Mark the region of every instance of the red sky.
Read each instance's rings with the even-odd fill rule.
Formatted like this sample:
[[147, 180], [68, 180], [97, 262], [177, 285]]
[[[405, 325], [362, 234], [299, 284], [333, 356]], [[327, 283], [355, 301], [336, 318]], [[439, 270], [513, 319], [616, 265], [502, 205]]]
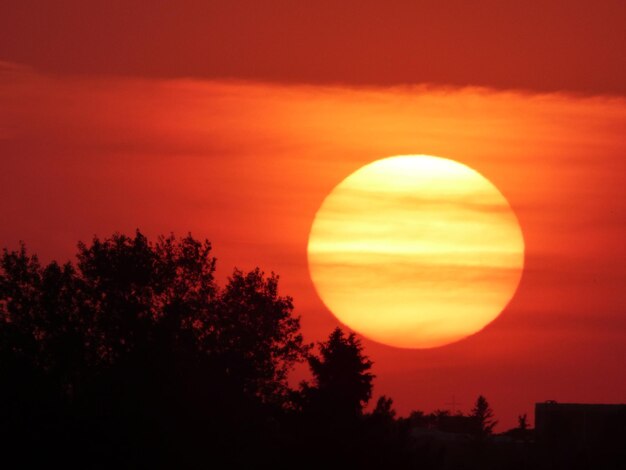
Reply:
[[49, 2], [21, 2], [0, 7], [0, 246], [15, 247], [20, 239], [46, 260], [71, 258], [77, 240], [140, 228], [150, 235], [190, 232], [213, 242], [222, 277], [234, 266], [279, 272], [283, 293], [293, 295], [307, 340], [322, 340], [337, 323], [315, 294], [306, 265], [306, 243], [313, 216], [325, 196], [340, 180], [364, 164], [389, 155], [423, 153], [453, 158], [478, 170], [502, 191], [519, 217], [526, 243], [526, 269], [517, 294], [505, 312], [482, 332], [453, 345], [422, 351], [396, 349], [364, 340], [366, 351], [375, 362], [376, 394], [391, 394], [401, 415], [412, 409], [444, 408], [454, 395], [465, 411], [480, 392], [487, 396], [505, 428], [537, 401], [626, 402], [626, 301], [623, 289], [626, 279], [626, 142], [625, 4], [621, 2], [507, 2], [372, 2], [310, 2], [222, 2], [101, 2]]
[[297, 83], [389, 84], [421, 82], [531, 89], [544, 91], [567, 90], [596, 93], [625, 93], [626, 71], [623, 50], [626, 39], [626, 4], [620, 0], [546, 0], [533, 2], [489, 0], [470, 2], [463, 0], [387, 0], [318, 0], [311, 2], [284, 0], [232, 0], [228, 1], [186, 0], [109, 0], [105, 1], [59, 0], [52, 2], [25, 0], [0, 5], [0, 56], [4, 60], [35, 65], [38, 69], [61, 74], [68, 73], [172, 77], [239, 78]]

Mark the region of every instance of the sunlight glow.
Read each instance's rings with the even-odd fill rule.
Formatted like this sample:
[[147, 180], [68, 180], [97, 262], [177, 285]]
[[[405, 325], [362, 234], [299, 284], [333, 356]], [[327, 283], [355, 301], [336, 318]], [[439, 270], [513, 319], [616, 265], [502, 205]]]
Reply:
[[326, 198], [317, 213], [309, 236], [308, 253], [310, 273], [321, 299], [340, 321], [371, 339], [389, 345], [411, 348], [429, 348], [454, 342], [478, 331], [498, 316], [514, 294], [520, 279], [524, 260], [524, 240], [516, 217], [505, 198], [495, 186], [473, 169], [452, 160], [424, 155], [390, 157], [366, 165], [344, 179]]

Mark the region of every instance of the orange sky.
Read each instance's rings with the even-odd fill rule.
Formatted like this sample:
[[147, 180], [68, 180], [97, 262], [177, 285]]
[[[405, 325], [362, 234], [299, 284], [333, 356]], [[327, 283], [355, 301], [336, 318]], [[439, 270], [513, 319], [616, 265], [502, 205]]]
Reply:
[[[525, 271], [518, 291], [508, 309], [482, 332], [458, 343], [429, 351], [401, 350], [364, 340], [365, 349], [375, 363], [375, 394], [391, 394], [400, 413], [446, 407], [453, 395], [465, 411], [480, 392], [487, 396], [504, 427], [514, 424], [518, 413], [531, 412], [534, 401], [626, 402], [626, 269], [626, 114], [624, 54], [624, 2], [602, 2], [590, 10], [581, 2], [554, 2], [542, 10], [495, 7], [467, 16], [468, 2], [451, 2], [452, 16], [436, 2], [419, 2], [420, 15], [401, 2], [381, 10], [368, 1], [350, 23], [338, 21], [353, 13], [347, 6], [336, 12], [323, 2], [315, 12], [290, 7], [261, 10], [234, 1], [209, 11], [193, 2], [174, 14], [158, 6], [143, 16], [140, 6], [85, 7], [42, 9], [29, 2], [17, 2], [0, 13], [0, 246], [15, 247], [20, 239], [45, 259], [71, 257], [77, 240], [140, 228], [149, 235], [190, 232], [213, 241], [220, 274], [225, 277], [234, 266], [279, 272], [283, 294], [293, 295], [307, 340], [322, 340], [337, 323], [321, 303], [310, 281], [306, 263], [307, 238], [314, 215], [326, 194], [341, 180], [361, 166], [384, 156], [423, 153], [455, 159], [477, 170], [500, 189], [517, 213], [526, 243]], [[201, 29], [199, 18], [211, 20], [216, 29]]]

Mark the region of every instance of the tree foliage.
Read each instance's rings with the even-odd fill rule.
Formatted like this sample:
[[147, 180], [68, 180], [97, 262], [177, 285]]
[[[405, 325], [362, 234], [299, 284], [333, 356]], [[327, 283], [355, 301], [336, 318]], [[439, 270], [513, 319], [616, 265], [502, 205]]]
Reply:
[[383, 421], [394, 421], [397, 412], [393, 409], [393, 399], [382, 394], [378, 399], [375, 407], [371, 414], [372, 418]]
[[132, 237], [120, 234], [78, 245], [77, 263], [41, 265], [36, 256], [29, 255], [23, 245], [18, 251], [4, 251], [0, 260], [0, 372], [4, 385], [0, 391], [0, 438], [19, 440], [20, 432], [32, 436], [34, 422], [55, 428], [59, 439], [80, 439], [83, 434], [75, 431], [84, 427], [100, 437], [88, 441], [104, 443], [114, 435], [119, 449], [132, 449], [165, 437], [182, 454], [194, 448], [194, 436], [214, 432], [215, 445], [228, 445], [228, 436], [241, 433], [241, 422], [249, 429], [265, 425], [270, 409], [283, 410], [288, 404], [287, 374], [296, 362], [304, 360], [308, 349], [299, 331], [299, 318], [294, 315], [292, 299], [278, 293], [278, 276], [257, 269], [246, 273], [235, 269], [224, 287], [217, 286], [214, 275], [216, 262], [209, 242], [188, 237], [161, 237], [153, 244], [139, 231]]
[[498, 421], [494, 419], [494, 413], [485, 397], [481, 395], [479, 395], [470, 414], [470, 417], [474, 424], [475, 435], [484, 436], [492, 434], [494, 428]]
[[157, 345], [173, 352], [188, 349], [197, 354], [221, 361], [225, 373], [239, 379], [249, 392], [267, 398], [285, 388], [287, 372], [306, 350], [299, 332], [299, 319], [293, 315], [292, 298], [278, 295], [278, 276], [267, 277], [258, 268], [248, 273], [235, 270], [224, 288], [219, 288], [214, 281], [215, 259], [211, 255], [211, 245], [188, 236], [184, 238], [162, 237], [153, 245], [138, 231], [134, 237], [119, 235], [103, 240], [95, 238], [90, 246], [79, 244], [78, 263], [61, 266], [54, 262], [42, 268], [35, 256], [29, 256], [23, 246], [18, 252], [4, 252], [1, 260], [0, 291], [0, 329], [3, 353], [16, 354], [47, 373], [61, 377], [70, 385], [74, 377], [87, 367], [111, 365], [142, 349]]
[[345, 414], [352, 416], [359, 416], [371, 397], [372, 391], [372, 383], [374, 376], [370, 371], [372, 363], [363, 353], [362, 347], [360, 342], [353, 333], [346, 335], [340, 328], [336, 328], [330, 335], [327, 341], [319, 343], [319, 356], [309, 355], [308, 360], [314, 380], [314, 388], [309, 392], [316, 407], [323, 407], [324, 411], [336, 417]]

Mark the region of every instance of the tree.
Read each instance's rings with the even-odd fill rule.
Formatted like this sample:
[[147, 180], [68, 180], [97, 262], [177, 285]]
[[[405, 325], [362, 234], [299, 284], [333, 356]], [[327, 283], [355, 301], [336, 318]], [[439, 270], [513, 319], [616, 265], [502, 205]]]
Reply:
[[415, 442], [411, 435], [411, 429], [407, 419], [396, 419], [396, 412], [393, 408], [393, 399], [382, 394], [378, 399], [372, 412], [364, 415], [364, 425], [365, 431], [362, 436], [359, 451], [363, 458], [356, 466], [353, 455], [348, 463], [361, 468], [421, 468], [415, 458]]
[[226, 362], [229, 374], [247, 378], [243, 386], [246, 391], [259, 397], [266, 402], [285, 397], [288, 391], [287, 376], [294, 363], [301, 360], [310, 347], [304, 344], [302, 336], [299, 332], [299, 318], [293, 316], [293, 303], [291, 297], [282, 297], [278, 295], [278, 283], [279, 277], [272, 273], [268, 278], [258, 268], [246, 274], [236, 268], [225, 289], [221, 290], [214, 306], [214, 311], [219, 312], [214, 325], [208, 325], [213, 335], [205, 343], [208, 349], [214, 349]]
[[[18, 252], [4, 252], [1, 265], [0, 286], [0, 333], [6, 337], [1, 346], [27, 358], [35, 366], [50, 373], [65, 367], [61, 374], [69, 381], [78, 367], [67, 359], [85, 360], [81, 367], [111, 365], [123, 360], [143, 349], [162, 348], [174, 353], [189, 349], [221, 364], [226, 374], [241, 381], [242, 386], [251, 393], [267, 400], [273, 393], [281, 393], [286, 386], [287, 373], [296, 361], [303, 360], [307, 348], [299, 331], [299, 318], [294, 316], [292, 298], [278, 295], [278, 275], [267, 276], [257, 268], [248, 274], [236, 269], [223, 289], [214, 282], [215, 260], [211, 255], [211, 245], [188, 236], [184, 238], [162, 237], [153, 245], [138, 231], [134, 237], [117, 234], [105, 240], [94, 238], [90, 246], [79, 244], [77, 269], [69, 263], [62, 267], [53, 262], [43, 269], [35, 256], [28, 256], [24, 247]], [[75, 345], [76, 351], [67, 351], [68, 345]]]
[[481, 395], [479, 395], [469, 416], [473, 420], [474, 426], [474, 433], [479, 436], [484, 436], [492, 434], [493, 429], [497, 423], [497, 421], [493, 419], [494, 413], [485, 397]]
[[371, 414], [372, 418], [379, 421], [394, 421], [397, 412], [393, 409], [393, 402], [392, 398], [383, 395], [378, 398], [375, 407]]
[[297, 411], [294, 415], [296, 426], [295, 443], [298, 455], [306, 455], [308, 465], [322, 467], [332, 461], [333, 466], [359, 466], [367, 462], [374, 448], [368, 443], [382, 427], [368, 415], [363, 415], [363, 408], [371, 398], [373, 375], [370, 371], [372, 363], [363, 353], [361, 343], [353, 333], [346, 334], [339, 328], [335, 328], [326, 341], [318, 343], [318, 354], [309, 353], [308, 362], [312, 375], [312, 383], [302, 382], [300, 391]]
[[308, 360], [314, 379], [314, 387], [308, 390], [316, 408], [323, 408], [324, 413], [334, 417], [347, 416], [357, 417], [361, 415], [363, 408], [371, 398], [373, 375], [369, 371], [373, 363], [363, 354], [361, 344], [353, 332], [346, 336], [338, 326], [330, 335], [327, 341], [319, 343], [320, 356], [309, 355]]
[[[216, 447], [244, 440], [239, 425], [243, 423], [256, 434], [247, 438], [250, 444], [258, 441], [266, 422], [287, 404], [287, 374], [296, 362], [304, 360], [308, 350], [299, 331], [299, 318], [294, 316], [292, 299], [278, 294], [278, 276], [255, 269], [248, 274], [236, 269], [223, 288], [216, 284], [214, 276], [216, 262], [209, 242], [188, 237], [160, 237], [154, 244], [138, 231], [132, 237], [120, 234], [78, 245], [77, 263], [61, 265], [53, 262], [44, 267], [22, 247], [17, 251], [4, 251], [0, 260], [0, 371], [4, 385], [0, 389], [0, 437], [6, 443], [22, 433], [30, 439], [26, 446], [39, 447], [44, 444], [32, 439], [40, 428], [48, 450], [58, 448], [50, 439], [78, 443], [76, 447], [86, 451], [91, 445], [116, 446], [121, 451], [139, 452], [143, 445], [182, 456], [206, 447], [207, 442], [196, 442], [200, 433], [211, 434]], [[118, 456], [125, 465], [132, 465], [133, 455]], [[113, 455], [111, 449], [94, 449], [95, 453]], [[48, 428], [57, 423], [56, 433]], [[118, 462], [108, 462], [107, 466], [118, 466]], [[90, 435], [89, 443], [79, 443]], [[75, 433], [63, 438], [63, 432]]]

